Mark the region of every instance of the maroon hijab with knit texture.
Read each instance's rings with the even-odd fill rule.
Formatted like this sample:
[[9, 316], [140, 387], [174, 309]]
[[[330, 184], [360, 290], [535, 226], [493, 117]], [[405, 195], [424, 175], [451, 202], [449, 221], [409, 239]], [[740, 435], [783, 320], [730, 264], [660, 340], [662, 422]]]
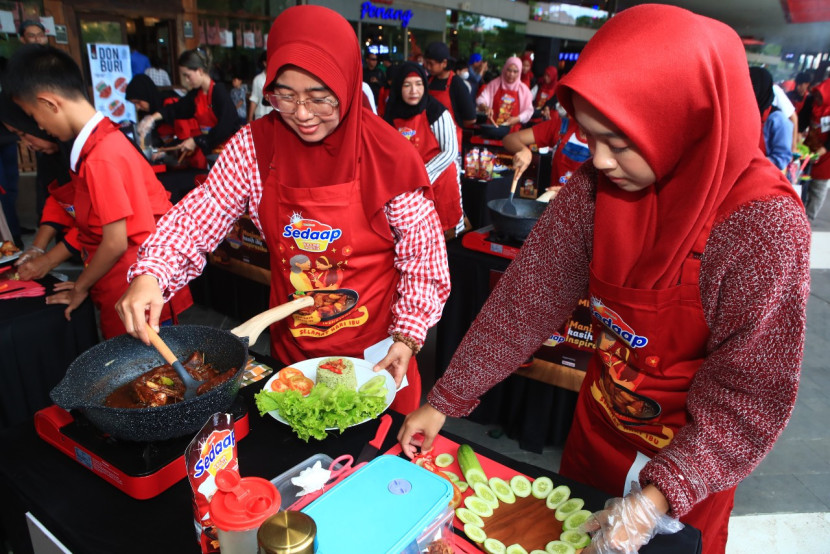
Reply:
[[422, 187], [430, 198], [431, 191], [424, 166], [417, 153], [397, 131], [363, 105], [361, 56], [356, 35], [350, 24], [336, 12], [321, 6], [303, 5], [286, 9], [275, 19], [268, 36], [265, 90], [269, 89], [281, 68], [290, 65], [306, 70], [325, 83], [333, 92], [339, 102], [341, 121], [334, 131], [319, 143], [307, 143], [283, 122], [278, 112], [272, 112], [270, 120], [279, 162], [274, 168], [280, 181], [288, 186], [313, 187], [343, 183], [359, 179], [364, 209], [375, 231], [391, 239], [391, 234], [383, 212], [383, 205], [399, 194]]
[[645, 4], [624, 10], [603, 25], [586, 46], [574, 68], [562, 79], [556, 95], [568, 112], [573, 115], [572, 93], [578, 93], [612, 121], [638, 148], [658, 178], [656, 184], [638, 192], [624, 192], [601, 174], [598, 179], [592, 268], [599, 278], [613, 285], [644, 289], [665, 289], [677, 283], [681, 268], [703, 227], [717, 215], [726, 215], [736, 207], [756, 198], [796, 194], [778, 170], [766, 160], [757, 145], [761, 122], [750, 80], [744, 48], [737, 34], [727, 25], [670, 5]]

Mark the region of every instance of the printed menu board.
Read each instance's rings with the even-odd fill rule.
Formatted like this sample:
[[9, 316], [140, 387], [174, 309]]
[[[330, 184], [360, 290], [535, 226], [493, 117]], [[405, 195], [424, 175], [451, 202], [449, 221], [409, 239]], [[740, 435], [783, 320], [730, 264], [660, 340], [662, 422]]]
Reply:
[[90, 71], [93, 88], [93, 103], [95, 108], [117, 123], [127, 120], [136, 122], [136, 114], [134, 105], [128, 101], [125, 96], [127, 85], [132, 77], [129, 45], [111, 44], [87, 44]]

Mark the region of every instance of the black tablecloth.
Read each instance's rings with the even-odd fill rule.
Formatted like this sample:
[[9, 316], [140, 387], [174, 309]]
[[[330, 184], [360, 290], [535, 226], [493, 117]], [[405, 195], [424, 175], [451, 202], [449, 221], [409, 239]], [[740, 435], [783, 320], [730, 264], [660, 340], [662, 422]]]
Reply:
[[487, 201], [508, 197], [513, 175], [512, 170], [501, 173], [499, 177], [489, 181], [474, 180], [461, 176], [462, 201], [465, 214], [469, 219], [473, 229], [479, 229], [492, 223], [489, 211], [487, 207]]
[[[571, 424], [577, 396], [574, 392], [514, 374], [481, 397], [481, 404], [470, 414], [469, 419], [485, 424], [501, 424], [510, 437], [519, 441], [521, 448], [535, 452], [542, 452], [544, 445], [563, 445]], [[437, 327], [436, 340], [436, 378], [444, 373], [457, 347], [486, 300], [499, 274], [503, 272], [510, 263], [510, 259], [466, 249], [459, 239], [448, 243], [447, 247], [451, 280], [453, 287]]]
[[[98, 335], [93, 304], [88, 298], [73, 312], [71, 322], [64, 318], [65, 305], [47, 305], [43, 297], [6, 300], [0, 300], [0, 429], [30, 420], [36, 411], [51, 404], [48, 394], [62, 378], [69, 364], [80, 354], [98, 342]], [[48, 295], [58, 280], [48, 275], [38, 282], [45, 286]]]
[[[26, 539], [24, 513], [28, 510], [69, 549], [77, 553], [198, 553], [193, 526], [190, 488], [185, 478], [155, 498], [141, 501], [131, 498], [46, 443], [36, 435], [32, 422], [0, 431], [0, 441], [14, 449], [13, 455], [0, 456], [0, 512], [9, 537]], [[254, 385], [242, 390], [241, 396], [249, 405], [250, 433], [238, 443], [240, 471], [243, 476], [258, 476], [270, 479], [317, 453], [325, 453], [333, 458], [343, 454], [358, 455], [365, 444], [373, 438], [378, 425], [373, 422], [350, 428], [341, 435], [335, 433], [325, 440], [305, 443], [298, 439], [289, 428], [269, 416], [260, 417], [253, 405], [253, 395], [260, 386]], [[603, 493], [531, 465], [513, 461], [497, 453], [471, 443], [476, 452], [533, 477], [547, 474], [557, 483], [570, 484], [574, 495], [585, 499], [587, 509], [595, 510], [601, 508], [606, 497]], [[641, 552], [681, 554], [698, 552], [699, 533], [690, 527], [679, 534], [659, 538]], [[402, 415], [392, 412], [393, 424], [382, 447], [382, 452], [394, 446], [396, 433], [403, 420]], [[17, 544], [15, 552], [28, 552], [24, 544]], [[448, 433], [448, 438], [458, 442], [469, 442]]]

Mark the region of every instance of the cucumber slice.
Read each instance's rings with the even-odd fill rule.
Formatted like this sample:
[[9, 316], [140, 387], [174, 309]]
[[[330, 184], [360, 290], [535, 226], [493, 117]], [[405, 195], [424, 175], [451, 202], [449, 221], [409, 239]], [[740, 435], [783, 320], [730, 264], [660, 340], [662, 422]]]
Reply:
[[569, 515], [564, 521], [563, 524], [563, 530], [567, 530], [576, 529], [586, 521], [593, 514], [587, 510], [579, 510]]
[[483, 546], [486, 553], [493, 554], [506, 554], [506, 548], [504, 544], [500, 541], [492, 538], [488, 538], [484, 541]]
[[515, 503], [516, 497], [510, 485], [502, 479], [497, 477], [492, 477], [489, 481], [489, 485], [491, 489], [500, 501], [507, 504], [511, 504]]
[[485, 531], [480, 527], [470, 524], [464, 524], [464, 532], [470, 540], [480, 544], [484, 542], [487, 538]]
[[467, 482], [472, 486], [477, 483], [481, 483], [486, 485], [488, 483], [486, 475], [483, 471], [477, 468], [470, 468], [464, 473], [464, 477]]
[[479, 483], [474, 483], [473, 488], [476, 495], [493, 509], [497, 508], [499, 504], [499, 499], [487, 484]]
[[566, 542], [560, 540], [556, 540], [548, 543], [546, 546], [545, 550], [547, 554], [575, 554], [575, 548], [570, 544]]
[[469, 496], [464, 499], [464, 505], [475, 514], [483, 518], [490, 517], [493, 513], [493, 508], [483, 500], [477, 496]]
[[531, 551], [530, 554], [549, 554], [545, 551], [536, 549]]
[[511, 488], [516, 496], [522, 498], [528, 497], [531, 493], [532, 486], [530, 481], [525, 476], [521, 475], [516, 475], [511, 479], [510, 484]]
[[416, 458], [414, 461], [415, 464], [420, 467], [423, 467], [426, 460], [424, 459], [426, 458]]
[[461, 493], [463, 493], [469, 488], [469, 484], [465, 481], [459, 481], [455, 482], [455, 484]]
[[373, 377], [361, 386], [358, 390], [359, 393], [369, 396], [379, 396], [382, 389], [385, 389], [386, 380], [383, 375], [378, 375]]
[[577, 511], [582, 509], [584, 505], [584, 500], [580, 498], [571, 498], [563, 503], [556, 509], [555, 518], [560, 521], [564, 521], [568, 516]]
[[451, 466], [450, 465], [456, 460], [451, 454], [447, 453], [440, 453], [435, 459], [435, 465], [442, 468]]
[[550, 509], [555, 510], [569, 498], [571, 493], [570, 488], [564, 485], [559, 486], [554, 488], [546, 498], [546, 506]]
[[445, 470], [442, 470], [441, 473], [444, 473], [443, 474], [457, 485], [460, 480], [459, 476], [453, 472]]
[[527, 550], [523, 548], [520, 544], [516, 543], [517, 544], [512, 544], [507, 547], [505, 554], [528, 554]]
[[586, 548], [591, 542], [590, 536], [586, 533], [575, 530], [569, 530], [564, 532], [560, 535], [560, 539], [574, 547], [574, 549]]
[[531, 492], [534, 497], [541, 499], [545, 499], [554, 487], [551, 479], [545, 475], [534, 480], [531, 486]]
[[480, 516], [472, 511], [468, 508], [460, 507], [455, 510], [456, 515], [462, 523], [466, 524], [470, 524], [484, 528], [484, 523]]

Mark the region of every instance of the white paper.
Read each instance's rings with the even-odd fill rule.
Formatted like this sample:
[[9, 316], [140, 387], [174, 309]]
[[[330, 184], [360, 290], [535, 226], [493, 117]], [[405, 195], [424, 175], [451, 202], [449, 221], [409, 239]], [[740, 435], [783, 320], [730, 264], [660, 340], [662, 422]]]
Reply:
[[3, 10], [4, 11], [0, 11], [0, 32], [10, 34], [17, 34], [17, 30], [15, 27], [14, 18], [12, 12]]
[[[387, 338], [371, 346], [364, 350], [364, 359], [368, 361], [374, 365], [381, 361], [387, 354], [389, 349], [393, 343], [393, 339], [390, 337]], [[404, 374], [403, 380], [397, 390], [399, 391], [408, 385], [408, 380]]]
[[52, 16], [44, 17], [43, 16], [39, 18], [41, 23], [45, 29], [45, 34], [48, 36], [56, 36], [54, 19]]

